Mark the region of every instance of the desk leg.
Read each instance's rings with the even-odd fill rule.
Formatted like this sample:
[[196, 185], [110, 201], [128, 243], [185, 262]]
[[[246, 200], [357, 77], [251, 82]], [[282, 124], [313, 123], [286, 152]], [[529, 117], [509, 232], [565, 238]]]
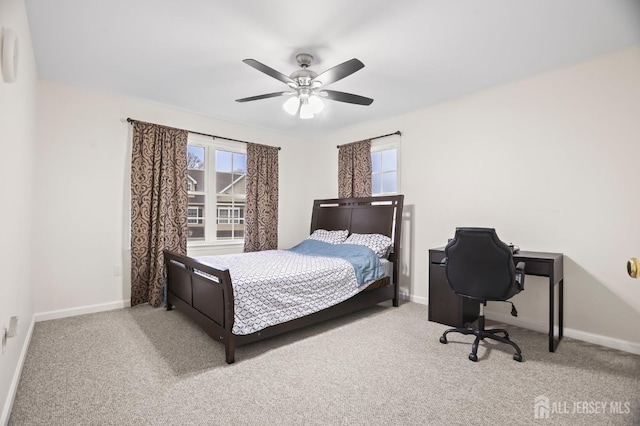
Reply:
[[563, 337], [563, 280], [564, 279], [560, 280], [558, 286], [559, 284], [559, 336], [558, 343]]
[[549, 352], [555, 352], [554, 341], [554, 324], [555, 300], [554, 302], [555, 295], [553, 279], [554, 278], [550, 277], [549, 282], [549, 331], [548, 335], [549, 341]]
[[553, 278], [550, 276], [549, 291], [550, 293], [549, 300], [549, 352], [554, 352], [563, 336], [563, 279], [559, 281], [558, 286], [559, 292], [558, 296], [559, 314], [559, 329], [558, 338], [556, 341], [554, 334], [555, 293], [554, 289]]

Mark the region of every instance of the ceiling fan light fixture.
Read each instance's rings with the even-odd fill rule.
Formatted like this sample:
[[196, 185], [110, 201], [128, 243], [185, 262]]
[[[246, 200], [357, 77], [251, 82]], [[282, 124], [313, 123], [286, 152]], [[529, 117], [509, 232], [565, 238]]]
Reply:
[[311, 107], [314, 114], [318, 114], [322, 111], [324, 107], [324, 103], [322, 101], [318, 96], [314, 95], [310, 96], [308, 101], [310, 106]]
[[298, 97], [294, 96], [290, 98], [283, 104], [283, 109], [288, 113], [291, 115], [295, 115], [298, 111], [300, 105], [300, 101]]
[[301, 101], [299, 115], [300, 119], [309, 119], [313, 118], [314, 114], [313, 107], [309, 104], [308, 99], [305, 103], [305, 101]]

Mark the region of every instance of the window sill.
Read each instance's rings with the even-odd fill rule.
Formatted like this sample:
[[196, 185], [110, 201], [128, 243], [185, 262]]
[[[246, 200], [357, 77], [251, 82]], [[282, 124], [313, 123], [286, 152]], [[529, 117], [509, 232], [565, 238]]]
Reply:
[[239, 240], [237, 241], [227, 241], [205, 242], [203, 241], [187, 242], [187, 248], [211, 248], [229, 246], [237, 246], [244, 245], [244, 240]]
[[187, 244], [187, 255], [192, 257], [199, 256], [230, 254], [241, 253], [244, 251], [244, 241], [235, 241], [233, 242], [193, 242]]

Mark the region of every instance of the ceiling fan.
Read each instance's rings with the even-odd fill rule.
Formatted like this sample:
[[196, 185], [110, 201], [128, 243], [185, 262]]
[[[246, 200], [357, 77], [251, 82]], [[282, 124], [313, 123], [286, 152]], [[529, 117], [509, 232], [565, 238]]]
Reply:
[[345, 92], [323, 89], [328, 85], [344, 78], [354, 73], [365, 66], [362, 62], [354, 58], [318, 74], [309, 68], [313, 60], [313, 56], [306, 53], [296, 54], [296, 59], [301, 69], [296, 70], [289, 77], [253, 59], [244, 59], [244, 63], [288, 85], [292, 91], [284, 91], [237, 99], [236, 102], [245, 102], [282, 96], [292, 96], [283, 105], [284, 109], [292, 115], [298, 114], [301, 119], [312, 118], [314, 114], [319, 113], [324, 107], [321, 98], [342, 102], [360, 105], [371, 105], [373, 99]]

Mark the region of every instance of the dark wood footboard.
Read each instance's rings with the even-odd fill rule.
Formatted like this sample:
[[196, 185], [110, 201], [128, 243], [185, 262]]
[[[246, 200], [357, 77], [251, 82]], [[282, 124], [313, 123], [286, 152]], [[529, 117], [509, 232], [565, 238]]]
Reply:
[[164, 251], [165, 262], [167, 274], [166, 293], [166, 309], [171, 310], [174, 305], [182, 312], [201, 327], [213, 338], [225, 344], [226, 362], [233, 363], [235, 355], [235, 340], [232, 331], [234, 316], [234, 296], [229, 270], [219, 270], [210, 266], [202, 264], [191, 258], [173, 253], [169, 251]]

